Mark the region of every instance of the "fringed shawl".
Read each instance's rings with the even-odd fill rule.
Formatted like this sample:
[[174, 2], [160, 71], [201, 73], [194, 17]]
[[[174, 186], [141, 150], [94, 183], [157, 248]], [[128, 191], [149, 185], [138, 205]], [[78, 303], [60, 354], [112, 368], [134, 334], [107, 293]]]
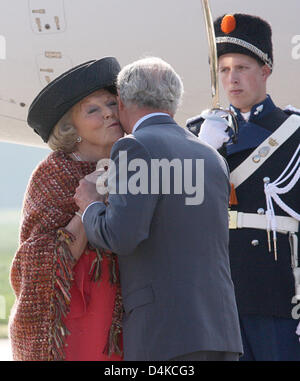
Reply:
[[[70, 300], [70, 290], [73, 278], [73, 267], [75, 262], [68, 245], [75, 238], [64, 228], [73, 217], [77, 207], [73, 198], [80, 179], [95, 170], [96, 163], [73, 161], [65, 152], [57, 151], [51, 153], [36, 169], [32, 175], [24, 199], [20, 237], [20, 244], [12, 263], [10, 278], [12, 287], [15, 293], [16, 300], [10, 316], [9, 328], [14, 360], [36, 360], [64, 360], [64, 338], [68, 333], [63, 323], [62, 316], [66, 316], [69, 310]], [[112, 278], [110, 282], [118, 284], [112, 323], [106, 348], [108, 354], [115, 353], [120, 354], [119, 340], [121, 332], [122, 306], [118, 274], [115, 274], [115, 267], [116, 256], [106, 251], [97, 250], [97, 259], [93, 265], [92, 273], [95, 281], [99, 280], [101, 255], [110, 255], [111, 259]]]

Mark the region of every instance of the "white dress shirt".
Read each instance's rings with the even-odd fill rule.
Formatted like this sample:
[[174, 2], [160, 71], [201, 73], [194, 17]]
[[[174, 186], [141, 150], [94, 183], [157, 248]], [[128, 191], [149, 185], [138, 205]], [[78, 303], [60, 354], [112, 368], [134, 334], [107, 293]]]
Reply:
[[170, 116], [169, 114], [165, 113], [158, 112], [156, 113], [151, 113], [144, 116], [137, 121], [133, 127], [132, 131], [131, 133], [133, 134], [139, 125], [144, 121], [152, 117], [162, 115]]

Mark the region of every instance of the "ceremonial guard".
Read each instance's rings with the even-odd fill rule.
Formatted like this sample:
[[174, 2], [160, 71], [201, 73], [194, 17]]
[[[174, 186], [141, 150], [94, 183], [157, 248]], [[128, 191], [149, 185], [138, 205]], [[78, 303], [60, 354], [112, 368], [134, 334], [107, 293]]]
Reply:
[[296, 331], [300, 314], [297, 306], [300, 301], [300, 280], [298, 263], [299, 251], [298, 236], [300, 213], [300, 164], [300, 116], [296, 109], [282, 110], [275, 105], [266, 91], [266, 82], [272, 72], [273, 64], [272, 34], [270, 25], [260, 18], [243, 14], [221, 16], [214, 22], [220, 78], [226, 94], [231, 104], [230, 108], [238, 124], [237, 143], [233, 142], [232, 131], [227, 128], [227, 120], [220, 111], [205, 120], [191, 119], [186, 126], [201, 139], [218, 149], [225, 148], [225, 154], [231, 173], [232, 192], [229, 211], [230, 221], [230, 257], [232, 276], [235, 288], [244, 348], [244, 355], [240, 360], [300, 360], [300, 343]]

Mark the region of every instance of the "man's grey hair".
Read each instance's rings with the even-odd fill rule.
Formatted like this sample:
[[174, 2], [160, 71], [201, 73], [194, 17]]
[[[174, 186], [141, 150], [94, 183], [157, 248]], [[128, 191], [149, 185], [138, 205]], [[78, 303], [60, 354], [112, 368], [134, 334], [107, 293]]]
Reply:
[[134, 62], [124, 67], [119, 74], [117, 80], [117, 87], [119, 91], [119, 95], [122, 102], [126, 105], [136, 105], [141, 108], [146, 107], [158, 110], [164, 110], [175, 116], [177, 109], [181, 102], [184, 90], [182, 80], [172, 67], [168, 63], [157, 57], [147, 57]]

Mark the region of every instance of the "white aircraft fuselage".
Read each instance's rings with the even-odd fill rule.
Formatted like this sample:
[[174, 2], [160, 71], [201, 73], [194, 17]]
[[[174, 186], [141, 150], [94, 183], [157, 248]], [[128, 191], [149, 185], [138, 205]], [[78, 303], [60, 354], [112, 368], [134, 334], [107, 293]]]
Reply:
[[[175, 118], [183, 127], [186, 120], [211, 106], [210, 76], [208, 62], [208, 47], [201, 0], [112, 0], [108, 1], [96, 0], [1, 0], [0, 5], [0, 140], [30, 145], [45, 146], [40, 138], [27, 125], [26, 120], [29, 106], [40, 90], [61, 73], [76, 65], [91, 59], [97, 59], [107, 56], [115, 56], [124, 65], [142, 57], [151, 55], [161, 57], [172, 65], [182, 78], [185, 89], [184, 101]], [[274, 71], [268, 83], [268, 91], [277, 105], [281, 107], [291, 104], [299, 108], [300, 68], [300, 29], [299, 25], [300, 4], [299, 0], [289, 0], [285, 2], [254, 0], [250, 2], [242, 2], [238, 0], [210, 0], [213, 18], [229, 13], [247, 13], [257, 15], [265, 19], [272, 25], [274, 52]], [[222, 93], [221, 103], [225, 108], [228, 104]]]

